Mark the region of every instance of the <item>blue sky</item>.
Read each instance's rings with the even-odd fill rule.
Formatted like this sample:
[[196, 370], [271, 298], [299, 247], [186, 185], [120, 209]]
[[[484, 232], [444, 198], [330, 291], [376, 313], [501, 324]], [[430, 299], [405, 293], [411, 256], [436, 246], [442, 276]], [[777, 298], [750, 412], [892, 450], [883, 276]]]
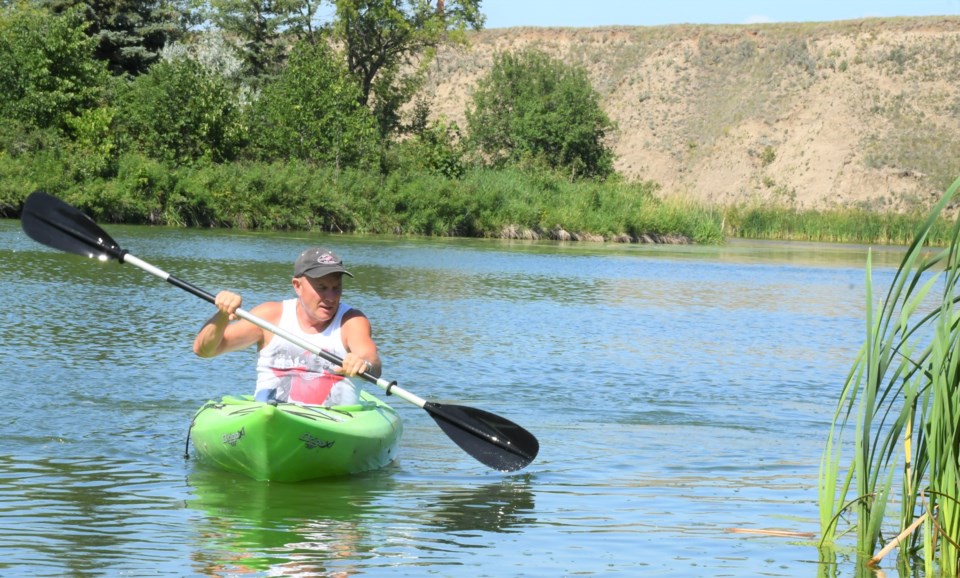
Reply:
[[589, 27], [615, 25], [638, 26], [654, 26], [679, 23], [736, 24], [768, 22], [830, 21], [870, 17], [948, 15], [960, 15], [960, 0], [801, 0], [797, 1], [721, 0], [481, 0], [481, 10], [487, 17], [485, 28], [503, 28], [521, 26], [546, 27]]

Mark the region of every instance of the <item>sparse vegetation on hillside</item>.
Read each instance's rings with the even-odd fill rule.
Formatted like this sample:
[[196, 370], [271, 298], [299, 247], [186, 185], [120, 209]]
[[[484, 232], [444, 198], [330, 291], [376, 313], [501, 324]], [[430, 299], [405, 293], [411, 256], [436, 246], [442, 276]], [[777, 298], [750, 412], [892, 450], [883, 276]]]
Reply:
[[[494, 54], [534, 47], [585, 69], [601, 97], [601, 106], [619, 128], [611, 142], [617, 171], [629, 179], [651, 180], [661, 184], [661, 194], [726, 205], [768, 203], [799, 209], [856, 208], [869, 211], [914, 211], [929, 208], [960, 173], [960, 59], [960, 17], [925, 17], [810, 23], [705, 26], [617, 27], [586, 29], [548, 29], [524, 28], [481, 31], [471, 36], [471, 48], [440, 52], [425, 91], [435, 96], [435, 115], [461, 123], [464, 118], [463, 104], [492, 64]], [[776, 158], [768, 162], [764, 150], [775, 150]]]

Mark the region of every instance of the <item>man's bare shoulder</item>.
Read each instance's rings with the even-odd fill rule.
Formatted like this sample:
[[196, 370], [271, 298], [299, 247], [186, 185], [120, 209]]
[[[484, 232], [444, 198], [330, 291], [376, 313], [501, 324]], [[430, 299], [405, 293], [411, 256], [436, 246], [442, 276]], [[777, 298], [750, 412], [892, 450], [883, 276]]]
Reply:
[[281, 316], [283, 309], [283, 303], [278, 301], [268, 301], [258, 305], [251, 310], [251, 313], [263, 319], [272, 323], [277, 323]]

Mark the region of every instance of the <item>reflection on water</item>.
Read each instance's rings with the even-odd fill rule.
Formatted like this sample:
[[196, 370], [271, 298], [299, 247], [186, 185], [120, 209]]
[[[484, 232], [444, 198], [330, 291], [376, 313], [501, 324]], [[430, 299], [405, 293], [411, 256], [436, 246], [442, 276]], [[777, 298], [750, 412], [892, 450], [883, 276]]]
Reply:
[[435, 527], [437, 531], [453, 533], [477, 531], [481, 532], [508, 533], [521, 531], [524, 526], [535, 523], [534, 496], [528, 479], [521, 478], [481, 485], [477, 487], [458, 488], [439, 493], [434, 499], [435, 506], [429, 508], [427, 515], [428, 524]]
[[182, 522], [178, 512], [182, 507], [176, 486], [159, 472], [141, 470], [128, 461], [100, 457], [86, 458], [29, 458], [0, 455], [0, 568], [20, 569], [7, 575], [53, 576], [107, 573], [138, 573], [149, 563], [162, 564], [178, 546]]
[[[240, 574], [260, 572], [290, 576], [330, 575], [343, 576], [359, 573], [368, 568], [406, 562], [411, 557], [428, 558], [456, 547], [492, 547], [473, 540], [483, 533], [518, 532], [524, 525], [536, 522], [532, 489], [526, 481], [506, 480], [475, 486], [436, 488], [398, 481], [394, 472], [387, 470], [349, 478], [290, 484], [263, 483], [200, 466], [190, 474], [188, 483], [193, 493], [186, 505], [204, 515], [197, 520], [198, 549], [191, 557], [202, 574]], [[386, 526], [411, 529], [396, 534], [383, 532]], [[415, 527], [423, 527], [424, 531], [411, 531]]]
[[272, 569], [287, 575], [326, 575], [334, 567], [337, 575], [352, 575], [351, 567], [362, 560], [365, 541], [361, 519], [377, 509], [376, 492], [389, 492], [389, 478], [381, 478], [375, 483], [364, 483], [372, 476], [360, 476], [355, 479], [331, 480], [293, 484], [274, 484], [260, 482], [199, 466], [190, 476], [188, 482], [194, 493], [187, 506], [205, 514], [196, 524], [200, 542], [193, 558], [202, 574], [235, 573], [245, 574]]

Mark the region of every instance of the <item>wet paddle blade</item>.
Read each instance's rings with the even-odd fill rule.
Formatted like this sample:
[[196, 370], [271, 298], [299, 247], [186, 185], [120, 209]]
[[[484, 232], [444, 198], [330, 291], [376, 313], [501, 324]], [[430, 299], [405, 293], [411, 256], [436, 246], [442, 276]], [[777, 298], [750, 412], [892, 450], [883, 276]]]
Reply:
[[520, 426], [500, 416], [476, 408], [427, 402], [424, 408], [451, 439], [461, 448], [483, 464], [497, 470], [507, 472], [514, 471], [524, 468], [535, 459], [539, 450], [539, 442], [532, 434]]
[[43, 192], [38, 191], [29, 195], [25, 202], [21, 216], [21, 227], [31, 239], [52, 248], [100, 260], [115, 259], [122, 261], [123, 252], [115, 241], [88, 216], [60, 199]]

